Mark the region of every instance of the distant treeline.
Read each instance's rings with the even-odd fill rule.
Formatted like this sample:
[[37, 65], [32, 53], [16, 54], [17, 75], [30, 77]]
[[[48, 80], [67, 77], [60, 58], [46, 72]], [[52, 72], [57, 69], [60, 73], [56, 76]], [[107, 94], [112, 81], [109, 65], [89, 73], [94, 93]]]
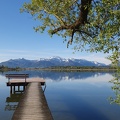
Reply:
[[38, 69], [47, 70], [51, 70], [64, 71], [101, 71], [99, 70], [104, 71], [112, 71], [110, 70], [114, 71], [117, 69], [115, 67], [107, 66], [51, 66], [53, 67], [39, 68], [35, 68]]
[[10, 68], [6, 66], [2, 66], [4, 65], [0, 66], [0, 72], [9, 71], [17, 71], [21, 69], [18, 67], [14, 68]]
[[0, 66], [0, 72], [11, 71], [27, 70], [43, 70], [58, 71], [114, 71], [117, 69], [115, 67], [109, 66], [54, 66], [43, 68], [38, 68], [40, 67], [34, 68], [22, 68], [18, 67], [14, 68], [10, 68], [6, 66], [2, 66], [4, 65]]

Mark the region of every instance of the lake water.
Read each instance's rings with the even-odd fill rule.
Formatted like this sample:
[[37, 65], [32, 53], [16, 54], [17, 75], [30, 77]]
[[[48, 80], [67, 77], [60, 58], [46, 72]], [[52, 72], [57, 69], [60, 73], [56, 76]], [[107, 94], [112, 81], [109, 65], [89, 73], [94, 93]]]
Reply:
[[27, 73], [32, 77], [41, 77], [45, 79], [46, 81], [46, 85], [45, 94], [48, 104], [53, 116], [54, 120], [120, 120], [120, 105], [119, 105], [115, 103], [111, 104], [111, 102], [108, 97], [116, 97], [116, 95], [120, 91], [115, 92], [112, 88], [114, 84], [109, 82], [113, 77], [113, 73], [97, 72], [59, 72], [39, 71], [21, 71], [19, 72], [12, 72], [0, 73], [0, 120], [11, 120], [12, 115], [14, 111], [14, 109], [18, 103], [17, 100], [10, 100], [10, 88], [6, 86], [7, 79], [5, 78], [5, 74], [12, 73]]

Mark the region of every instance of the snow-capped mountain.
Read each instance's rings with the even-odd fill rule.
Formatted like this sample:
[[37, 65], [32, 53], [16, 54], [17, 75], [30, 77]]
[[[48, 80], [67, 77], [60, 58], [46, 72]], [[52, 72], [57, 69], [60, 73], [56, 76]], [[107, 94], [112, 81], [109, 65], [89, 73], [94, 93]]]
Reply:
[[59, 57], [51, 57], [48, 59], [44, 58], [40, 58], [40, 60], [28, 60], [23, 58], [21, 59], [11, 59], [7, 61], [3, 62], [0, 63], [0, 67], [2, 65], [10, 67], [19, 67], [23, 68], [36, 67], [44, 68], [44, 67], [59, 66], [105, 66], [107, 65], [103, 63], [99, 63], [95, 61], [90, 61], [82, 59], [75, 59], [73, 58], [67, 59]]

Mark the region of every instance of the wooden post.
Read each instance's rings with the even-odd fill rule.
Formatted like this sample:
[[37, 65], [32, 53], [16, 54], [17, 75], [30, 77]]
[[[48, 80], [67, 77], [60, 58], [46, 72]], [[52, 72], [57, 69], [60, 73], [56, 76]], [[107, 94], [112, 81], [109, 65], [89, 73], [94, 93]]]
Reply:
[[25, 91], [25, 84], [23, 87], [23, 91]]
[[12, 95], [13, 90], [12, 92], [12, 86], [10, 86], [10, 92]]
[[14, 87], [14, 94], [15, 92], [15, 85]]
[[20, 91], [20, 86], [18, 86], [18, 91]]

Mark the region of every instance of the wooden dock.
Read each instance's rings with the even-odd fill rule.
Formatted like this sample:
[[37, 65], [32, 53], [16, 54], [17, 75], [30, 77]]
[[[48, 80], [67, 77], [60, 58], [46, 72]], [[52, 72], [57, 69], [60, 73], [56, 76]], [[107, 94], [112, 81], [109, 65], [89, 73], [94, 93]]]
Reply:
[[[12, 79], [7, 82], [7, 86], [14, 86], [14, 90], [15, 90], [15, 86], [18, 86], [18, 89], [20, 85], [28, 83], [27, 84], [27, 85], [23, 94], [22, 97], [21, 97], [17, 107], [12, 117], [12, 120], [53, 120], [53, 118], [49, 108], [41, 85], [43, 85], [45, 82], [45, 80], [40, 78], [30, 78], [26, 79]], [[12, 77], [14, 78], [13, 75]], [[18, 78], [18, 75], [17, 76]]]
[[[13, 78], [15, 79], [11, 79], [5, 84], [8, 86], [10, 86], [10, 93], [12, 94], [18, 92], [24, 92], [26, 87], [29, 83], [32, 83], [37, 82], [41, 84], [41, 85], [45, 85], [45, 80], [42, 78], [33, 78], [23, 79], [19, 78], [21, 79], [17, 78], [18, 79]], [[20, 86], [24, 87], [22, 88], [24, 89], [20, 90]]]
[[42, 90], [41, 84], [36, 82], [34, 83], [30, 83], [27, 87], [24, 94], [23, 95], [18, 105], [16, 110], [13, 115], [12, 120], [53, 120], [51, 113], [47, 104], [46, 99]]

